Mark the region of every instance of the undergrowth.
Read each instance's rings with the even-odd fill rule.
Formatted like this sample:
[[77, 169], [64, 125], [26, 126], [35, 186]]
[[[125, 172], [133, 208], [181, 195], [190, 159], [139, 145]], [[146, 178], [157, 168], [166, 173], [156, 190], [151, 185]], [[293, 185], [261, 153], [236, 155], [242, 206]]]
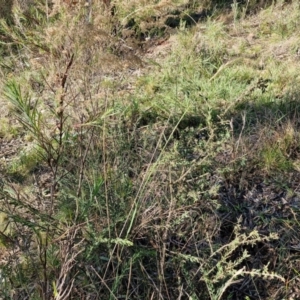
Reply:
[[204, 1], [201, 6], [194, 1], [150, 1], [142, 2], [120, 0], [81, 6], [56, 6], [40, 1], [24, 11], [18, 6], [12, 9], [9, 17], [1, 20], [1, 90], [0, 165], [1, 173], [0, 232], [1, 262], [0, 299], [274, 299], [297, 299], [300, 295], [295, 287], [299, 281], [299, 190], [299, 106], [297, 38], [293, 31], [299, 24], [299, 6], [298, 1], [257, 4], [250, 0], [240, 3]]

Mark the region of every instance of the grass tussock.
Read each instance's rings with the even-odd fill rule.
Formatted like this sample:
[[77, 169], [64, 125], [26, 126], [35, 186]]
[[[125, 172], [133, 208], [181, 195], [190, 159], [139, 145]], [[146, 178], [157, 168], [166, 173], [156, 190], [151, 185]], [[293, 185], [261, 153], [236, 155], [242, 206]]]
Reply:
[[0, 150], [0, 265], [0, 298], [10, 299], [298, 299], [299, 265], [299, 145], [299, 61], [297, 29], [299, 24], [299, 1], [257, 2], [203, 1], [200, 7], [195, 1], [117, 1], [97, 2], [87, 5], [72, 5], [38, 1], [28, 8], [10, 6], [0, 24], [1, 45], [0, 74], [1, 101]]

